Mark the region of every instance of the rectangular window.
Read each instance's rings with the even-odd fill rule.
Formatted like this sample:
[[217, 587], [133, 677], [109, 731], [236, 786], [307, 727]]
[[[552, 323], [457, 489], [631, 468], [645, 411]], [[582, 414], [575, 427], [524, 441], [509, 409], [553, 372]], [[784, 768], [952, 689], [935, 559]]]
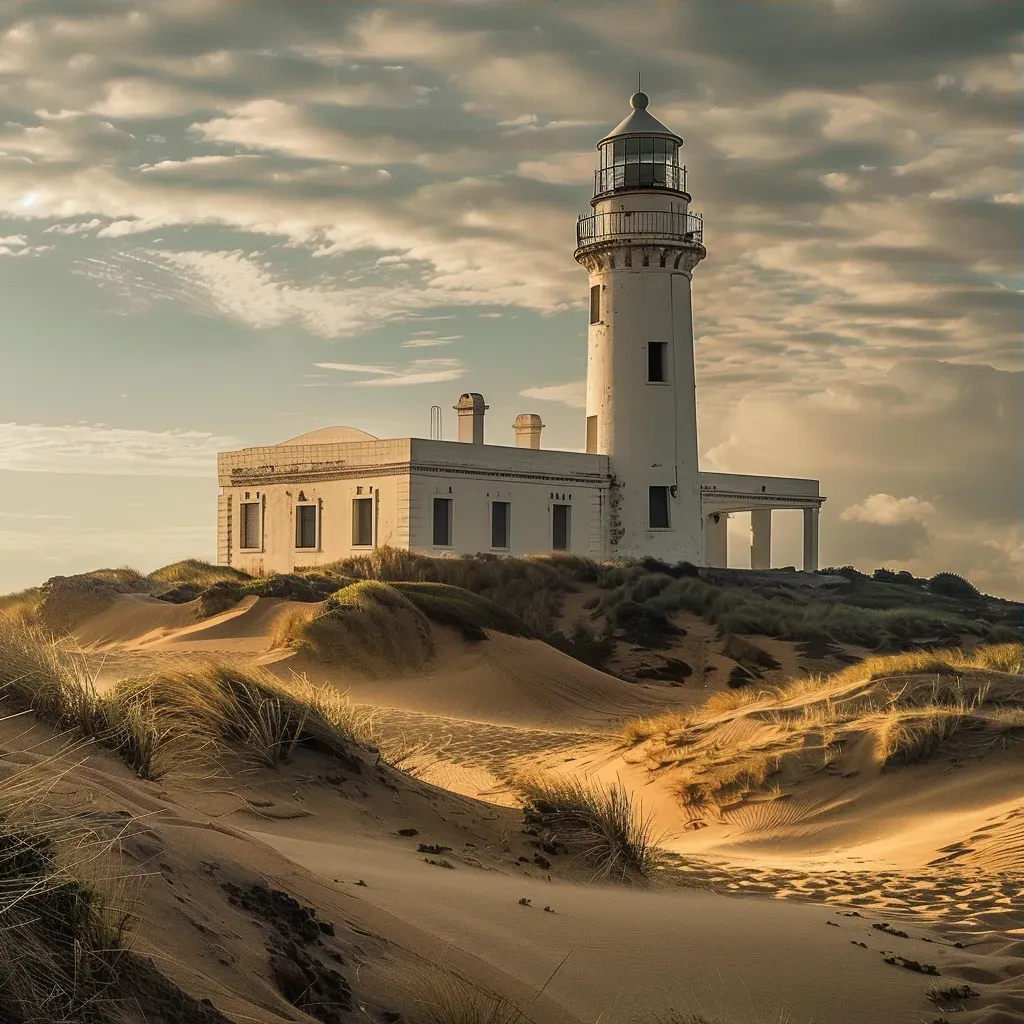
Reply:
[[601, 303], [600, 299], [601, 285], [593, 285], [590, 290], [590, 324], [600, 323], [601, 318]]
[[570, 546], [570, 526], [571, 506], [564, 504], [554, 504], [552, 508], [552, 549], [558, 551], [568, 551]]
[[296, 505], [296, 548], [313, 549], [317, 547], [317, 505]]
[[649, 488], [649, 524], [651, 529], [666, 529], [670, 527], [669, 510], [669, 488], [662, 486], [654, 486]]
[[587, 453], [593, 454], [597, 453], [597, 439], [598, 417], [595, 415], [586, 417], [586, 444], [585, 449]]
[[510, 547], [510, 502], [494, 501], [491, 504], [491, 548], [505, 549]]
[[668, 383], [668, 369], [667, 365], [668, 349], [668, 342], [648, 342], [648, 382], [657, 383]]
[[357, 498], [353, 500], [352, 539], [353, 546], [373, 546], [373, 498]]
[[244, 549], [258, 549], [262, 547], [261, 515], [261, 502], [242, 502], [240, 508], [240, 524], [241, 528], [240, 547]]
[[433, 498], [433, 545], [448, 547], [452, 546], [452, 499], [446, 498]]

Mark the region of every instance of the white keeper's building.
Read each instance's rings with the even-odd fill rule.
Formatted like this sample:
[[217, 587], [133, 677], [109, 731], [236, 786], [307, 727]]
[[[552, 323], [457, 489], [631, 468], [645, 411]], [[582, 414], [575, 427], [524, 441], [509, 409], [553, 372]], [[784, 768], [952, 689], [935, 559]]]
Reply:
[[570, 552], [602, 559], [646, 556], [725, 567], [729, 513], [751, 512], [751, 566], [771, 566], [771, 510], [803, 509], [803, 569], [817, 569], [820, 496], [817, 480], [699, 472], [690, 276], [705, 254], [702, 216], [693, 212], [679, 153], [683, 140], [649, 113], [647, 95], [635, 93], [629, 114], [600, 144], [591, 213], [578, 219], [575, 258], [589, 273], [589, 332], [584, 453], [542, 449], [540, 416], [524, 412], [514, 423], [514, 445], [484, 443], [485, 402], [480, 393], [463, 394], [458, 402], [458, 442], [412, 438], [381, 440], [352, 427], [326, 427], [272, 446], [219, 454], [218, 561], [253, 573], [286, 572], [389, 545], [428, 554], [493, 552], [513, 555]]

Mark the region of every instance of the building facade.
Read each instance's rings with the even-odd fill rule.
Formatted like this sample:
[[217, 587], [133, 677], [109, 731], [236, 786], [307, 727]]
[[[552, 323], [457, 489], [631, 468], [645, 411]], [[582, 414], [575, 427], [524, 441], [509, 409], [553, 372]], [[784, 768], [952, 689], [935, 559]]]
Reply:
[[691, 211], [685, 168], [678, 160], [683, 140], [652, 116], [643, 92], [631, 97], [631, 113], [600, 143], [591, 214], [578, 218], [575, 257], [590, 274], [585, 452], [543, 450], [539, 415], [522, 413], [514, 423], [514, 445], [485, 444], [486, 403], [480, 393], [466, 393], [457, 401], [458, 442], [413, 438], [382, 440], [350, 427], [327, 427], [279, 444], [219, 454], [218, 561], [256, 574], [319, 565], [386, 545], [432, 554], [489, 552], [512, 555], [570, 552], [600, 559], [644, 557], [726, 566], [728, 520], [732, 513], [751, 512], [751, 567], [771, 565], [771, 510], [797, 507], [804, 511], [804, 570], [817, 569], [819, 490], [816, 480], [699, 472], [691, 292], [692, 271], [706, 255], [702, 218]]

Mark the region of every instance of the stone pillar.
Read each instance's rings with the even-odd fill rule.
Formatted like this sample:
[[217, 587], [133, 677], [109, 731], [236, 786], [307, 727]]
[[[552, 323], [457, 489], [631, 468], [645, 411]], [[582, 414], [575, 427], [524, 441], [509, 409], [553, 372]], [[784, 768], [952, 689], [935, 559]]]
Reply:
[[727, 531], [728, 513], [724, 512], [708, 514], [704, 520], [705, 544], [705, 561], [708, 566], [726, 568], [728, 563]]
[[769, 569], [771, 565], [771, 542], [772, 510], [759, 508], [751, 511], [750, 565], [752, 569]]
[[819, 518], [820, 508], [816, 506], [803, 508], [803, 571], [812, 572], [818, 570], [819, 528]]

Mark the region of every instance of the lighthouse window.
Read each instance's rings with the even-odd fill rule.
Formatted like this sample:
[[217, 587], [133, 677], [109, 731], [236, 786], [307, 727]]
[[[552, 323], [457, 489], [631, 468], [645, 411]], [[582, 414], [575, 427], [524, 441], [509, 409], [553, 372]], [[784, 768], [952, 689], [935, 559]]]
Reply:
[[601, 318], [600, 311], [600, 285], [593, 285], [590, 290], [590, 324], [599, 323]]
[[667, 350], [668, 346], [666, 342], [648, 342], [648, 382], [655, 383], [668, 383], [667, 366]]
[[666, 529], [670, 527], [669, 514], [669, 488], [664, 486], [649, 487], [649, 524], [652, 529]]

